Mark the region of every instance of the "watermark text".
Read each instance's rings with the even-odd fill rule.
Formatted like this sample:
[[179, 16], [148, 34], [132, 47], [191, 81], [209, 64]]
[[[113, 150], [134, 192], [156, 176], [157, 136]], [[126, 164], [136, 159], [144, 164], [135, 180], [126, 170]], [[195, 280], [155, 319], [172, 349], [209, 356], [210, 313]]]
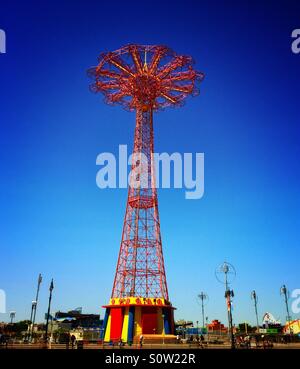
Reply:
[[6, 312], [6, 295], [4, 290], [0, 289], [0, 313], [1, 313], [5, 314]]
[[295, 29], [294, 31], [293, 29], [291, 36], [294, 40], [291, 45], [292, 52], [295, 54], [299, 54], [300, 52], [300, 29]]
[[0, 53], [4, 54], [5, 52], [6, 54], [6, 34], [4, 30], [0, 29]]
[[204, 153], [186, 153], [182, 154], [177, 152], [171, 154], [165, 153], [152, 153], [151, 155], [141, 152], [135, 152], [128, 157], [127, 150], [127, 145], [119, 145], [118, 160], [114, 154], [106, 152], [98, 155], [96, 159], [96, 165], [101, 166], [96, 176], [96, 184], [100, 189], [111, 188], [127, 188], [128, 185], [134, 189], [168, 188], [185, 189], [185, 199], [200, 199], [204, 193]]

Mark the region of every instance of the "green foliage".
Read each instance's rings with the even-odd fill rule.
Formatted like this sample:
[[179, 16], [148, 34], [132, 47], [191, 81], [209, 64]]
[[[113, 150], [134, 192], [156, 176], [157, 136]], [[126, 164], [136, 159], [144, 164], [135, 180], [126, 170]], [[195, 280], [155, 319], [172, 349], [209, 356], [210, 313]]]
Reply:
[[247, 330], [247, 333], [250, 333], [257, 328], [253, 327], [247, 323], [241, 323], [239, 324], [238, 325], [238, 331], [241, 333], [246, 333]]

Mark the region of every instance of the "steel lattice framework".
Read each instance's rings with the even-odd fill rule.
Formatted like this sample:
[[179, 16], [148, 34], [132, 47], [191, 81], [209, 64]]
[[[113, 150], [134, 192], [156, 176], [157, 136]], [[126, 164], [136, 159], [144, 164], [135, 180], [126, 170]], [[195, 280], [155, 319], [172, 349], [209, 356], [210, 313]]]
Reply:
[[104, 94], [106, 102], [110, 104], [122, 104], [127, 110], [136, 110], [136, 123], [134, 141], [133, 158], [122, 238], [111, 298], [120, 298], [132, 296], [159, 297], [169, 300], [162, 247], [154, 165], [152, 157], [154, 150], [153, 127], [153, 111], [170, 106], [180, 106], [188, 95], [195, 95], [199, 92], [197, 85], [204, 77], [203, 73], [195, 71], [192, 66], [193, 62], [191, 57], [178, 55], [166, 46], [128, 45], [116, 51], [101, 54], [99, 58], [99, 64], [88, 71], [94, 82], [91, 86], [92, 92], [100, 92]]

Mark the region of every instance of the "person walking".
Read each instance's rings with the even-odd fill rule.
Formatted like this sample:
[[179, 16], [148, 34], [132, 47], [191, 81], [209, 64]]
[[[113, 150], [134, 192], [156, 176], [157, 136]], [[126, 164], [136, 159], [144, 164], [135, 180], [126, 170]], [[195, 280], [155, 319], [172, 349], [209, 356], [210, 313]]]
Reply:
[[71, 348], [74, 349], [76, 340], [76, 338], [74, 334], [72, 334], [71, 339]]
[[142, 348], [144, 339], [143, 335], [141, 334], [139, 338], [139, 342], [140, 348]]
[[68, 332], [65, 337], [66, 342], [65, 340], [66, 344], [66, 349], [69, 349], [70, 339], [70, 335]]
[[200, 339], [201, 344], [201, 348], [205, 347], [203, 346], [204, 342], [204, 338], [203, 334], [201, 334]]

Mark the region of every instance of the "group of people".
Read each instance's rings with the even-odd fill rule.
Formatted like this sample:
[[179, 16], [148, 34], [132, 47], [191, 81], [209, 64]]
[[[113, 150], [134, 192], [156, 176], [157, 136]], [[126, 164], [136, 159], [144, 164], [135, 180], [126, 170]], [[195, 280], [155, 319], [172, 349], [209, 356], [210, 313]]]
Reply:
[[[195, 339], [193, 335], [191, 335], [187, 341], [189, 343], [191, 343], [196, 341], [199, 346], [199, 347], [203, 347], [205, 339], [203, 335], [201, 333], [200, 337], [198, 334]], [[177, 335], [176, 338], [176, 342], [179, 343], [177, 344], [182, 343], [182, 339], [181, 339], [180, 335]]]
[[260, 348], [261, 347], [265, 349], [267, 348], [271, 348], [274, 346], [273, 345], [272, 341], [263, 335], [259, 336], [259, 335], [252, 336], [248, 335], [244, 336], [238, 336], [236, 339], [237, 348], [238, 347], [251, 348], [251, 344], [254, 338], [254, 344], [256, 348]]
[[71, 348], [74, 349], [76, 344], [76, 338], [74, 334], [70, 335], [71, 334], [66, 334], [66, 348], [69, 349], [70, 345], [71, 342]]
[[0, 344], [1, 346], [5, 346], [7, 349], [9, 338], [7, 335], [0, 333]]
[[[144, 336], [141, 334], [139, 337], [139, 347], [142, 348], [144, 341]], [[121, 337], [118, 342], [119, 349], [120, 348], [122, 348], [125, 344], [122, 339]], [[114, 342], [112, 341], [109, 343], [112, 345], [114, 345]]]

